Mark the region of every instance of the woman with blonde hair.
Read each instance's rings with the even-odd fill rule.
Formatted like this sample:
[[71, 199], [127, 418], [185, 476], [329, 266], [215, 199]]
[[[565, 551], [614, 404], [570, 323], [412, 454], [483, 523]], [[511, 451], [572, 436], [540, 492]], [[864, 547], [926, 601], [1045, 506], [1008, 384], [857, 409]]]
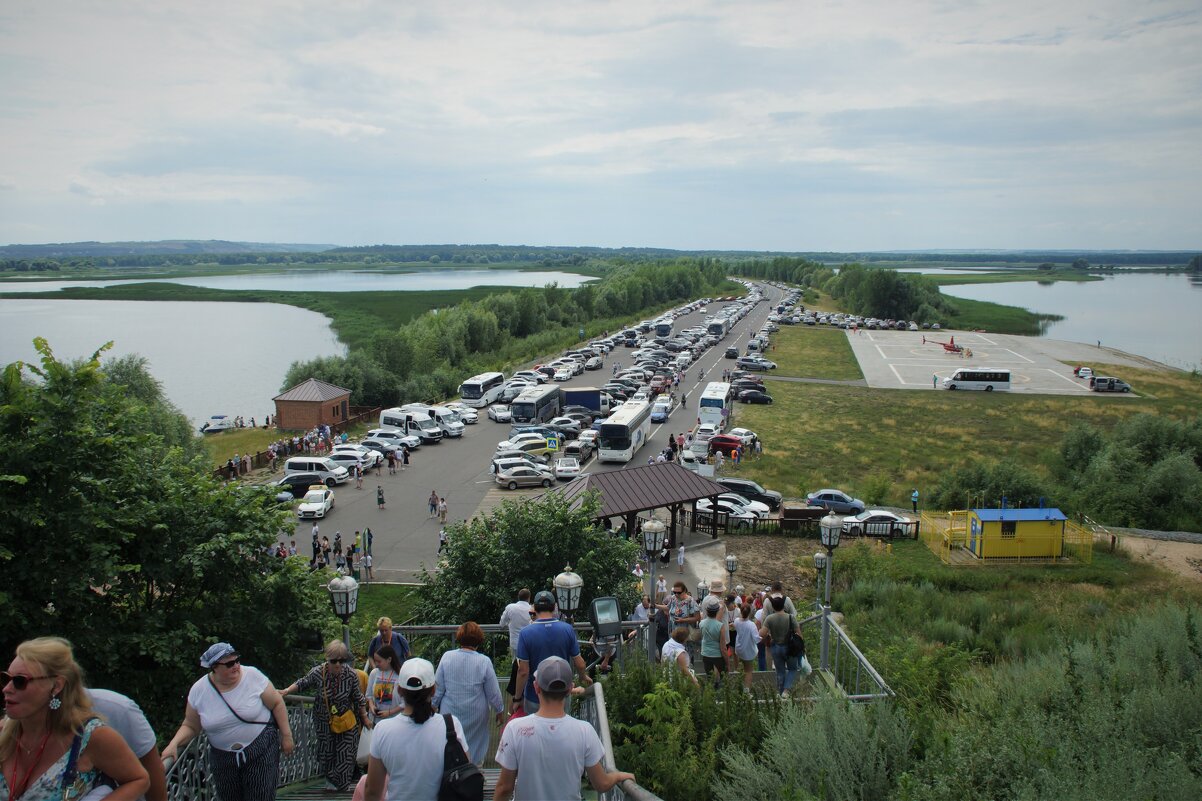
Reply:
[[109, 796], [114, 801], [135, 801], [150, 788], [149, 776], [120, 734], [95, 717], [84, 687], [82, 671], [74, 659], [71, 644], [62, 638], [46, 637], [21, 642], [7, 670], [0, 673], [6, 712], [0, 733], [0, 796], [15, 801], [75, 801], [86, 795], [104, 775], [118, 784]]
[[314, 712], [315, 726], [318, 739], [318, 761], [327, 780], [326, 790], [341, 791], [347, 788], [354, 776], [361, 725], [370, 729], [373, 725], [368, 715], [366, 702], [357, 673], [351, 664], [350, 652], [341, 640], [331, 640], [325, 648], [326, 661], [315, 667], [307, 674], [280, 692], [285, 696], [301, 691], [313, 691], [315, 695]]
[[460, 648], [445, 652], [441, 657], [435, 676], [437, 688], [431, 703], [443, 714], [451, 714], [461, 723], [469, 752], [479, 766], [488, 758], [490, 709], [495, 716], [499, 727], [504, 723], [503, 702], [497, 677], [491, 659], [477, 651], [485, 637], [479, 625], [470, 620], [458, 628], [455, 638]]

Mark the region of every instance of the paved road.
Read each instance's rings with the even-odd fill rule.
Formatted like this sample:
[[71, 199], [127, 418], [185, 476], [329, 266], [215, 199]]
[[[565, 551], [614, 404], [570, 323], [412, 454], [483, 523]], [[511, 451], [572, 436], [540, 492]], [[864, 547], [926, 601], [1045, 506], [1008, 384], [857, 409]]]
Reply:
[[[354, 532], [369, 526], [373, 533], [373, 560], [376, 579], [390, 581], [411, 581], [422, 564], [433, 568], [437, 554], [438, 521], [427, 516], [427, 500], [432, 490], [447, 499], [449, 523], [471, 518], [494, 484], [489, 462], [498, 442], [506, 438], [511, 425], [492, 423], [482, 408], [478, 425], [467, 426], [463, 438], [424, 446], [413, 452], [409, 469], [390, 476], [385, 466], [380, 476], [366, 476], [363, 490], [355, 489], [353, 481], [336, 488], [336, 508], [327, 519], [320, 521], [320, 533], [333, 539], [334, 532], [342, 531], [344, 543], [353, 540]], [[784, 292], [766, 285], [765, 295], [770, 302], [761, 303], [734, 328], [723, 342], [711, 349], [688, 369], [684, 390], [694, 411], [704, 384], [719, 379], [723, 368], [734, 364], [721, 356], [726, 347], [737, 343], [741, 349], [750, 332], [758, 331]], [[696, 419], [691, 411], [677, 409], [665, 424], [654, 425], [648, 442], [631, 463], [641, 464], [667, 446], [667, 435], [689, 430]], [[563, 385], [567, 387], [599, 386], [609, 378], [615, 360], [629, 366], [631, 349], [619, 348], [609, 354], [601, 371], [588, 371]], [[309, 555], [311, 522], [298, 524], [294, 534], [301, 553]], [[708, 314], [694, 312], [675, 321], [676, 330], [700, 324]], [[593, 458], [584, 472], [621, 469], [622, 465], [599, 464]], [[384, 489], [386, 508], [377, 509], [376, 486]]]

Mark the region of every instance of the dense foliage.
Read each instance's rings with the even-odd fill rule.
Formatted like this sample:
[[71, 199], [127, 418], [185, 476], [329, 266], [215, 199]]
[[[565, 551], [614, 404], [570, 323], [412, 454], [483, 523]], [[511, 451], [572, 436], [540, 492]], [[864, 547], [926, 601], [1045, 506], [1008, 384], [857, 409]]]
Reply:
[[365, 347], [354, 349], [349, 354], [293, 363], [284, 380], [285, 389], [312, 376], [352, 390], [352, 402], [358, 405], [391, 406], [400, 402], [440, 400], [454, 394], [460, 382], [471, 375], [555, 351], [580, 338], [580, 329], [596, 334], [616, 319], [659, 310], [670, 304], [714, 293], [726, 280], [720, 263], [702, 259], [621, 267], [612, 271], [601, 282], [571, 289], [552, 286], [499, 293], [424, 314], [393, 330], [382, 330], [369, 337]]
[[507, 604], [513, 602], [519, 589], [526, 587], [533, 593], [551, 588], [551, 580], [568, 565], [585, 580], [579, 608], [586, 611], [594, 597], [616, 595], [623, 609], [632, 609], [639, 602], [640, 591], [630, 572], [637, 556], [637, 544], [617, 537], [593, 522], [599, 508], [596, 497], [588, 497], [575, 509], [558, 494], [549, 494], [535, 501], [505, 502], [492, 512], [448, 527], [448, 542], [436, 573], [422, 569], [421, 578], [424, 588], [414, 614], [425, 623], [495, 622]]
[[[235, 643], [247, 660], [281, 681], [303, 666], [304, 644], [326, 619], [324, 591], [300, 561], [271, 558], [264, 551], [288, 520], [267, 491], [216, 483], [205, 466], [185, 420], [162, 401], [159, 390], [138, 359], [117, 360], [106, 375], [98, 354], [75, 364], [60, 363], [43, 340], [36, 340], [42, 366], [13, 363], [4, 370], [0, 386], [0, 554], [5, 580], [0, 591], [0, 653], [10, 654], [19, 641], [47, 633], [71, 639], [92, 685], [123, 691], [137, 699], [161, 731], [174, 727], [183, 708], [183, 694], [199, 673], [197, 658], [207, 645], [221, 639]], [[271, 614], [246, 614], [254, 608]]]

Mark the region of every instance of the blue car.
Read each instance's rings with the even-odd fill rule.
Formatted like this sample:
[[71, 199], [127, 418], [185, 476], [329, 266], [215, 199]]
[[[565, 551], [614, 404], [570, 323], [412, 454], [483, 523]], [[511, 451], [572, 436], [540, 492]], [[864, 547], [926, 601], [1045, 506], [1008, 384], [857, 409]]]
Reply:
[[666, 422], [671, 411], [671, 404], [665, 401], [654, 403], [651, 412], [651, 418], [652, 422]]

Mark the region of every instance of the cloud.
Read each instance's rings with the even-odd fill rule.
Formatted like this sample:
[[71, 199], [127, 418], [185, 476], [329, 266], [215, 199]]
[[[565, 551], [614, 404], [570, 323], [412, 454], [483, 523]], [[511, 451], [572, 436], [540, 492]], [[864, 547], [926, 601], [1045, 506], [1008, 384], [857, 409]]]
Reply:
[[341, 138], [357, 139], [366, 136], [379, 136], [385, 133], [386, 129], [378, 126], [339, 119], [321, 118], [309, 118], [294, 121], [298, 128], [326, 133]]

